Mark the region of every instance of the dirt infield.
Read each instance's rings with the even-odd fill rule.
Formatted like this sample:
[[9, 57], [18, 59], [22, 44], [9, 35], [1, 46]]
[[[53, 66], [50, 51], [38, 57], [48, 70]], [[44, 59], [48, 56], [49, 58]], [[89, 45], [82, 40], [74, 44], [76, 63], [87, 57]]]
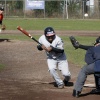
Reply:
[[[5, 66], [5, 68], [4, 69], [0, 71], [0, 100], [76, 100], [77, 98], [72, 97], [72, 95], [73, 85], [76, 79], [78, 72], [81, 69], [69, 62], [69, 67], [72, 75], [72, 79], [70, 80], [69, 85], [64, 87], [64, 89], [57, 89], [57, 87], [54, 87], [54, 81], [50, 75], [48, 71], [47, 65], [46, 62], [46, 56], [44, 51], [41, 52], [36, 49], [36, 43], [29, 41], [21, 41], [17, 40], [3, 41], [3, 39], [0, 43], [0, 64], [4, 64]], [[77, 99], [82, 100], [89, 100], [87, 99], [95, 100], [93, 99], [98, 100], [100, 99], [100, 95], [93, 95], [87, 94], [94, 88], [84, 87], [82, 92], [82, 96], [79, 98]], [[92, 75], [88, 77], [86, 83], [94, 83], [94, 79]], [[93, 33], [89, 33], [88, 35], [99, 36], [99, 32], [94, 32], [94, 35]], [[64, 32], [63, 35], [74, 35], [73, 34], [73, 32], [70, 32], [70, 34], [67, 30], [66, 34]], [[11, 33], [14, 34], [12, 33], [16, 34], [16, 32], [14, 31], [8, 31], [8, 33], [6, 31], [6, 34]], [[80, 34], [85, 36], [87, 33], [88, 32], [83, 32]], [[77, 34], [78, 36], [78, 32], [76, 32]], [[75, 34], [75, 31], [74, 32]], [[95, 34], [96, 33], [98, 34]], [[62, 78], [63, 80], [63, 77]]]

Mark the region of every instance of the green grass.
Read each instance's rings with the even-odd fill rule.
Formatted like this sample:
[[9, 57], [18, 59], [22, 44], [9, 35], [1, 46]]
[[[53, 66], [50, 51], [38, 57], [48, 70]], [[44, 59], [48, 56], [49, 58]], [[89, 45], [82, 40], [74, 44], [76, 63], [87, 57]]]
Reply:
[[[33, 41], [33, 40], [23, 34], [1, 34], [0, 37], [2, 39], [6, 39], [15, 40], [19, 40], [23, 41], [28, 40], [29, 41]], [[38, 39], [40, 35], [34, 35], [35, 38]]]
[[100, 20], [77, 20], [73, 19], [75, 20], [56, 19], [4, 19], [4, 22], [3, 22], [7, 27], [8, 30], [16, 30], [17, 25], [18, 26], [21, 26], [27, 30], [43, 30], [46, 28], [44, 27], [51, 26], [56, 30], [82, 30], [95, 31], [99, 31], [100, 29]]
[[30, 40], [30, 38], [22, 34], [21, 35], [17, 34], [1, 34], [0, 37], [1, 39], [5, 39], [16, 40]]
[[2, 64], [0, 64], [0, 69], [1, 71], [4, 67], [4, 65]]

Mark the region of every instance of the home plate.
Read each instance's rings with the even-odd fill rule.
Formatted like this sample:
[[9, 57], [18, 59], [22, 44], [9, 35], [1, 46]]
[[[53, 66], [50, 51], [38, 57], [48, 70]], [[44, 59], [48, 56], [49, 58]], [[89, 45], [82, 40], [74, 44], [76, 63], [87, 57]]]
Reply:
[[95, 84], [84, 84], [84, 87], [90, 87], [95, 88], [96, 87]]

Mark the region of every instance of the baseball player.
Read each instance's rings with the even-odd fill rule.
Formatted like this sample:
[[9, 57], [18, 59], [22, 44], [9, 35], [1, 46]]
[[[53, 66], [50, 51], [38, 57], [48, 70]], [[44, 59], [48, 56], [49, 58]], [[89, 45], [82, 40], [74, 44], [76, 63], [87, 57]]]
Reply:
[[1, 27], [0, 32], [3, 30], [5, 30], [5, 25], [2, 24], [3, 18], [4, 7], [0, 7], [0, 23]]
[[100, 37], [97, 38], [94, 44], [94, 46], [88, 46], [79, 44], [79, 43], [74, 37], [70, 37], [70, 39], [72, 43], [72, 44], [76, 49], [80, 48], [88, 51], [86, 51], [85, 60], [86, 64], [80, 71], [77, 78], [76, 82], [74, 86], [73, 95], [75, 97], [79, 97], [80, 93], [81, 93], [82, 89], [87, 77], [87, 75], [94, 74], [96, 86], [96, 89], [94, 89], [89, 93], [96, 94], [100, 94]]
[[[57, 85], [57, 87], [61, 89], [65, 87], [63, 86], [66, 85], [70, 79], [71, 78], [71, 74], [68, 67], [68, 64], [65, 53], [64, 52], [63, 44], [64, 44], [62, 40], [59, 36], [57, 36], [53, 28], [51, 27], [47, 27], [44, 31], [44, 35], [42, 35], [39, 39], [39, 41], [42, 45], [43, 46], [39, 45], [37, 46], [38, 50], [45, 50], [45, 51], [47, 55], [47, 62], [50, 73], [54, 79]], [[57, 72], [57, 68], [59, 69], [64, 77], [64, 80], [62, 80], [59, 76]]]

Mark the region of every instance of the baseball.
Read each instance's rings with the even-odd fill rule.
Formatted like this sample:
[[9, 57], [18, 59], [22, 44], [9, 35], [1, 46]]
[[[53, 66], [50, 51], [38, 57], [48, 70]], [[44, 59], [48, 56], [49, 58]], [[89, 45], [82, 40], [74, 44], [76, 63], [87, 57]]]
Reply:
[[85, 17], [89, 17], [88, 16], [87, 12], [86, 14], [84, 14]]

